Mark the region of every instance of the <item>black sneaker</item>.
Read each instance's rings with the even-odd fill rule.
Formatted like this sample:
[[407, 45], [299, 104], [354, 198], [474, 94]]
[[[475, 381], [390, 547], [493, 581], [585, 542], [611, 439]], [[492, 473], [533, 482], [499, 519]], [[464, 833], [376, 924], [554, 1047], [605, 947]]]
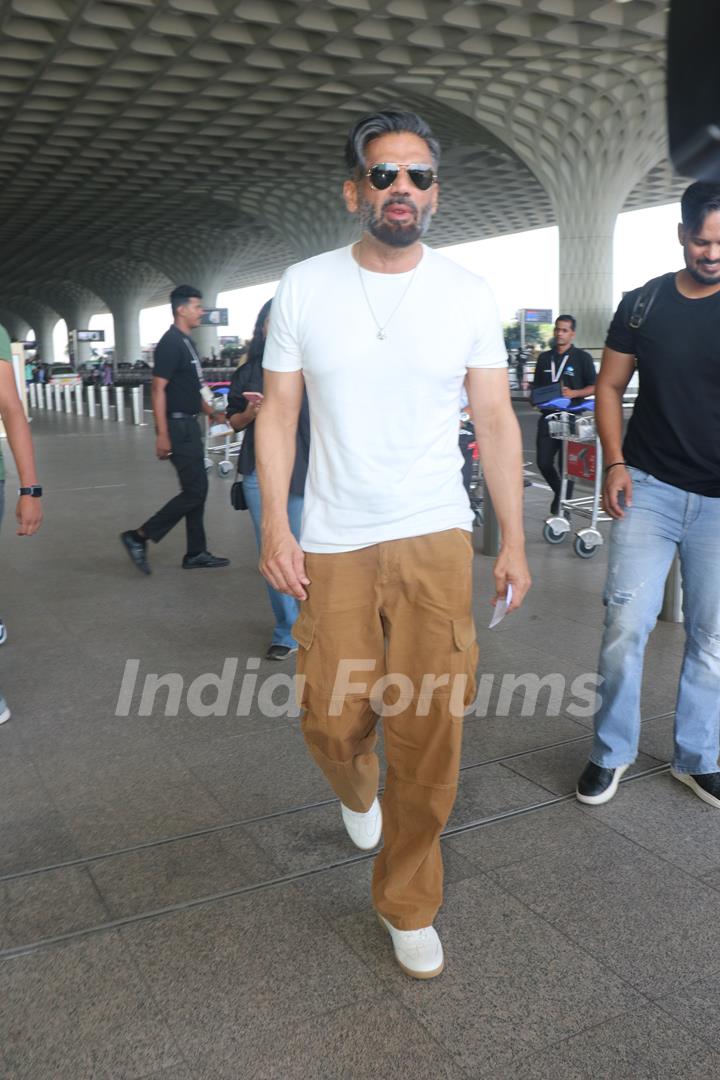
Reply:
[[559, 496], [556, 496], [553, 500], [551, 504], [550, 511], [550, 516], [557, 516], [559, 512]]
[[715, 772], [703, 774], [692, 774], [676, 772], [672, 767], [670, 771], [672, 777], [688, 786], [701, 800], [716, 808], [720, 808], [720, 772]]
[[230, 559], [223, 557], [217, 557], [206, 551], [193, 556], [185, 555], [182, 561], [182, 567], [187, 569], [196, 568], [203, 568], [224, 567], [230, 565]]
[[273, 644], [268, 649], [265, 655], [266, 660], [280, 661], [285, 659], [290, 655], [296, 653], [298, 649], [297, 645], [293, 647], [284, 646], [279, 644]]
[[120, 540], [128, 553], [131, 560], [140, 572], [147, 575], [151, 574], [151, 569], [148, 562], [146, 553], [147, 543], [140, 540], [134, 531], [130, 530], [120, 534]]
[[576, 795], [578, 801], [590, 805], [599, 805], [610, 801], [616, 793], [620, 779], [630, 765], [626, 765], [614, 768], [603, 768], [590, 761], [581, 775], [577, 784]]

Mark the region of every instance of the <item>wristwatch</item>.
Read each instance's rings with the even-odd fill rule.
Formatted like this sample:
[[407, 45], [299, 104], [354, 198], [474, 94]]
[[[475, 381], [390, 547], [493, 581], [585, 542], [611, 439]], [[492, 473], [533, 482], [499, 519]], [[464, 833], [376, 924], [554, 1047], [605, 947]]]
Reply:
[[42, 497], [42, 487], [38, 485], [29, 486], [21, 487], [18, 490], [18, 495], [23, 496]]

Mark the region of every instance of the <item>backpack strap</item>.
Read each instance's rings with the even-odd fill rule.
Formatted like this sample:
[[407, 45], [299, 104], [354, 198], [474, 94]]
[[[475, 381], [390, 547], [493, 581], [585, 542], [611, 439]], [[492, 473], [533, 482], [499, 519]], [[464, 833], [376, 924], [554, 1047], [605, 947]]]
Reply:
[[637, 297], [628, 321], [628, 327], [633, 330], [639, 329], [647, 318], [663, 283], [675, 275], [674, 272], [659, 276], [647, 282], [641, 289]]

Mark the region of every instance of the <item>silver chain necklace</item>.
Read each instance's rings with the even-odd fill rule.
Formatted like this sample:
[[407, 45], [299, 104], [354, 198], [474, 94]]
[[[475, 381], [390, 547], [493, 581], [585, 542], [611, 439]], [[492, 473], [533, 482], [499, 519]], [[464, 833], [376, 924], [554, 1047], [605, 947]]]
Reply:
[[395, 307], [383, 325], [379, 323], [369, 299], [364, 280], [361, 265], [357, 263], [358, 272], [363, 293], [366, 303], [373, 321], [377, 329], [376, 338], [381, 341], [386, 340], [387, 335], [385, 331], [387, 327], [401, 305], [411, 286], [420, 263], [418, 262], [414, 268], [407, 284]]

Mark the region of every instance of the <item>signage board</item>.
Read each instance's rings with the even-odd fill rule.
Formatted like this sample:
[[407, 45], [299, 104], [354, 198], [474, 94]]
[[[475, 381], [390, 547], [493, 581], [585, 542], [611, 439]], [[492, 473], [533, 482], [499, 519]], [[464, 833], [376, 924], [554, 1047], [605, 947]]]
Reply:
[[214, 309], [206, 309], [202, 317], [200, 325], [211, 326], [228, 326], [228, 309], [224, 308], [216, 308]]

